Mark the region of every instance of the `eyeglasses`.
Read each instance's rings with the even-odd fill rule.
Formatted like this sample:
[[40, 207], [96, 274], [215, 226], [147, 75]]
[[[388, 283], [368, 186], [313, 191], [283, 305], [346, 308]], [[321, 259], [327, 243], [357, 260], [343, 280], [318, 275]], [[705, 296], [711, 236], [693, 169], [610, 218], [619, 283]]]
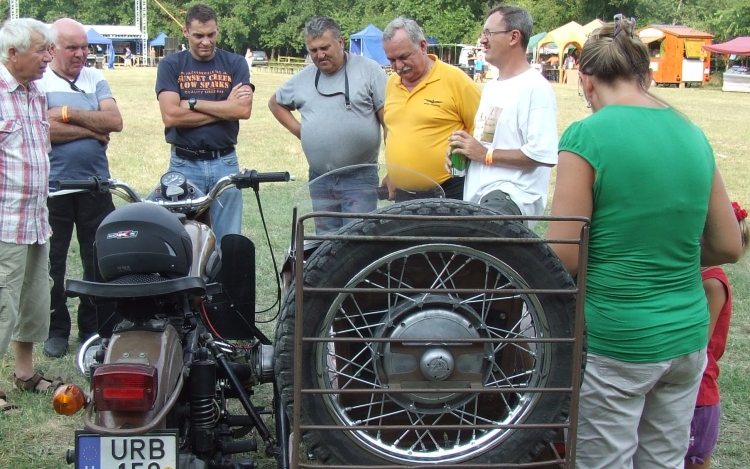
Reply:
[[484, 37], [489, 39], [491, 36], [495, 34], [506, 33], [513, 31], [514, 30], [490, 30], [486, 29], [481, 32]]

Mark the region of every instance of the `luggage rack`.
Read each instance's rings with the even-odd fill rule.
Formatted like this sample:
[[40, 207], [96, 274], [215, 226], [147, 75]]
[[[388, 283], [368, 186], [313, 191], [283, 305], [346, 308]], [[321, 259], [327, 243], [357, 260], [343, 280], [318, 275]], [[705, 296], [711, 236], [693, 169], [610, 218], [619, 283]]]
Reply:
[[[559, 435], [564, 435], [565, 452], [561, 455], [554, 440], [545, 447], [533, 462], [521, 463], [494, 462], [487, 464], [470, 463], [472, 468], [574, 468], [579, 394], [582, 375], [582, 364], [584, 345], [584, 302], [589, 230], [589, 219], [581, 217], [475, 215], [469, 216], [435, 216], [374, 213], [364, 214], [345, 214], [334, 212], [318, 212], [301, 215], [295, 225], [294, 249], [296, 253], [293, 270], [295, 279], [294, 362], [293, 409], [290, 445], [292, 469], [321, 467], [320, 463], [309, 464], [300, 461], [301, 432], [307, 430], [323, 432], [373, 432], [430, 430], [439, 432], [460, 431], [478, 432], [511, 429], [559, 429]], [[342, 389], [302, 388], [303, 343], [351, 344], [360, 343], [388, 346], [405, 340], [391, 337], [303, 337], [304, 294], [332, 293], [337, 294], [363, 293], [412, 294], [459, 294], [492, 295], [498, 289], [488, 288], [331, 288], [306, 286], [303, 279], [305, 241], [328, 241], [329, 240], [371, 242], [446, 243], [460, 246], [464, 243], [549, 244], [579, 244], [579, 268], [576, 285], [570, 289], [515, 288], [511, 291], [516, 295], [572, 295], [575, 299], [575, 314], [572, 337], [492, 338], [450, 339], [450, 343], [478, 347], [488, 344], [512, 344], [522, 350], [534, 344], [568, 344], [572, 349], [572, 374], [569, 387], [525, 387], [521, 393], [515, 388], [470, 386], [465, 394], [498, 394], [508, 406], [504, 395], [513, 394], [535, 395], [549, 393], [570, 394], [570, 401], [567, 421], [559, 423], [463, 424], [459, 426], [435, 424], [361, 425], [308, 425], [301, 422], [301, 402], [303, 394], [334, 395], [338, 396], [363, 394], [396, 396], [406, 394], [436, 395], [449, 393], [457, 388], [446, 387], [412, 388], [384, 386], [380, 388]], [[438, 236], [369, 236], [328, 234], [324, 235], [305, 235], [304, 222], [318, 217], [370, 219], [375, 220], [465, 221], [574, 221], [583, 223], [579, 238], [574, 239]], [[390, 465], [325, 465], [325, 467], [354, 469], [375, 467], [383, 469], [423, 468], [427, 466], [438, 469], [467, 467], [465, 463], [445, 463], [432, 461], [419, 464], [404, 464], [395, 462]], [[426, 338], [408, 338], [409, 345], [416, 347], [444, 339]]]

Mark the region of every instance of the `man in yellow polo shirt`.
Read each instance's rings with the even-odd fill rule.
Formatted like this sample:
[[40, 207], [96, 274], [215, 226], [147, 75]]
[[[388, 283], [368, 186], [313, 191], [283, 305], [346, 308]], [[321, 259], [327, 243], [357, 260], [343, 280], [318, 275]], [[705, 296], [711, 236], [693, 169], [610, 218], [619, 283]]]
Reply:
[[[480, 100], [480, 91], [471, 79], [460, 69], [441, 62], [435, 55], [427, 54], [427, 42], [419, 25], [412, 19], [398, 17], [385, 28], [383, 35], [383, 44], [386, 55], [396, 73], [389, 78], [385, 93], [384, 122], [388, 130], [385, 151], [387, 164], [405, 167], [427, 176], [440, 184], [448, 198], [462, 199], [464, 178], [452, 177], [445, 169], [446, 150], [449, 146], [448, 138], [454, 131], [464, 130], [472, 135], [474, 128], [474, 120]], [[389, 171], [382, 184], [389, 187], [390, 198], [399, 200], [396, 190], [415, 191], [428, 189], [419, 180], [403, 171]]]

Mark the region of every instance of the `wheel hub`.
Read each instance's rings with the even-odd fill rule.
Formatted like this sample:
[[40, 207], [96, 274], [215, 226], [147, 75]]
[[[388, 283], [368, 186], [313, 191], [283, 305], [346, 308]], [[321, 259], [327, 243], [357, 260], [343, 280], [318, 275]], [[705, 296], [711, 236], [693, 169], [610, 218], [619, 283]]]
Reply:
[[[386, 386], [397, 389], [456, 389], [467, 390], [477, 386], [481, 387], [483, 378], [489, 368], [489, 364], [484, 357], [492, 356], [486, 344], [470, 344], [466, 340], [481, 338], [481, 322], [471, 308], [465, 307], [449, 296], [432, 295], [411, 303], [401, 303], [407, 306], [396, 310], [389, 315], [376, 336], [394, 339], [388, 343], [380, 343], [374, 348], [380, 360], [377, 370], [381, 382]], [[474, 393], [456, 392], [392, 393], [391, 398], [402, 406], [424, 412], [442, 412], [460, 405], [472, 397]], [[409, 339], [435, 339], [429, 342], [413, 341]]]
[[443, 348], [434, 348], [426, 351], [422, 356], [420, 360], [420, 370], [426, 379], [433, 381], [444, 380], [452, 373], [454, 366], [454, 360], [452, 354], [447, 350]]

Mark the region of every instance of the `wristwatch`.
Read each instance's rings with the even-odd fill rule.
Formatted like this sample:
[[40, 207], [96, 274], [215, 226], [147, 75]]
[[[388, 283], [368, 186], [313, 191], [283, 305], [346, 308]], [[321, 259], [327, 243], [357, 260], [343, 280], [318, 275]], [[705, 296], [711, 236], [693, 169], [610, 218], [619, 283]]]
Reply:
[[194, 109], [197, 102], [196, 98], [191, 98], [188, 100], [189, 108], [191, 111], [195, 111], [195, 109]]

